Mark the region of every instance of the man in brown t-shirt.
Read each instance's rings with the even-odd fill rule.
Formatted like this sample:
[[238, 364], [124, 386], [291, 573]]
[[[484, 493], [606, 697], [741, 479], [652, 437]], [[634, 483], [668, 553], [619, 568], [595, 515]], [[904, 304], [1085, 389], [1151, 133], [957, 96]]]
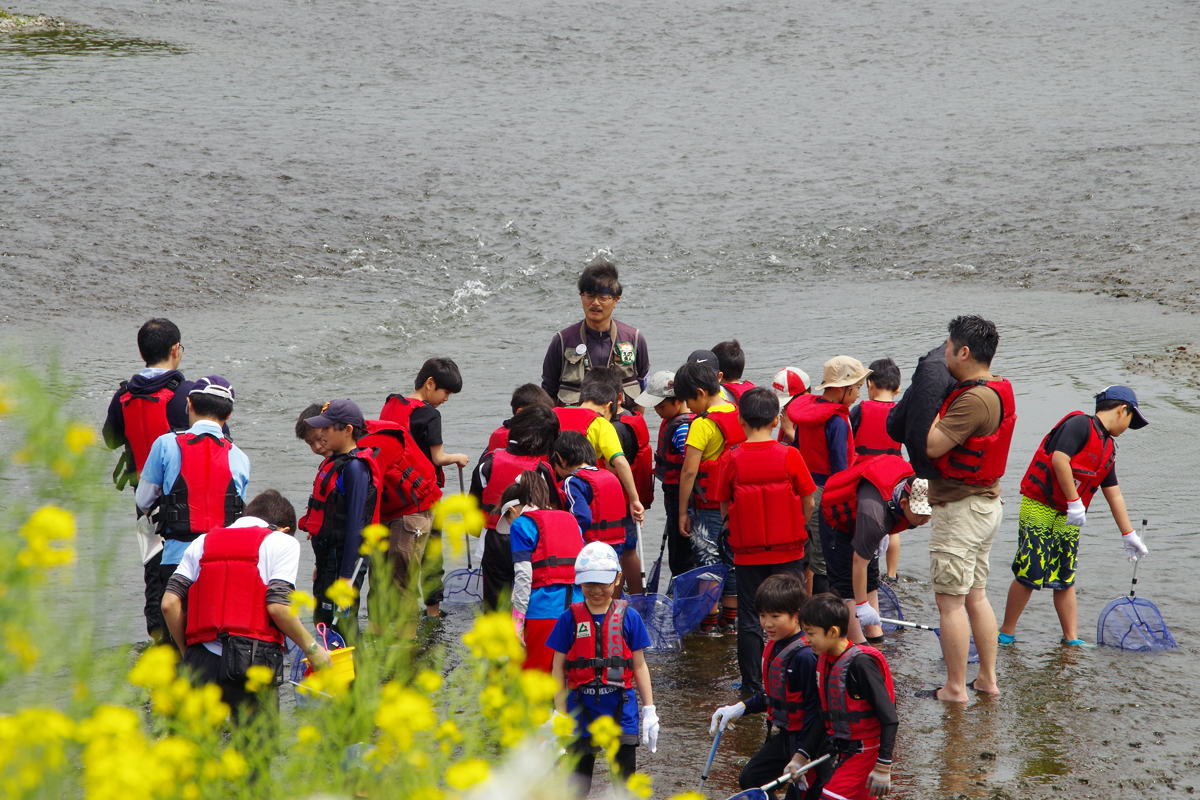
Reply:
[[[932, 527], [929, 545], [932, 582], [940, 615], [941, 643], [948, 673], [943, 687], [919, 691], [918, 695], [947, 701], [968, 702], [968, 690], [999, 694], [996, 678], [997, 620], [985, 592], [989, 571], [988, 556], [1002, 518], [999, 482], [1007, 456], [1007, 442], [969, 447], [985, 454], [979, 460], [988, 461], [990, 455], [1000, 465], [990, 477], [984, 468], [967, 480], [944, 476], [951, 467], [951, 460], [970, 461], [969, 455], [955, 449], [974, 437], [988, 437], [1000, 430], [1005, 412], [999, 392], [988, 386], [974, 385], [959, 394], [931, 426], [926, 443], [926, 455], [944, 475], [929, 481], [929, 497], [932, 508]], [[994, 324], [977, 316], [956, 317], [950, 324], [945, 357], [950, 372], [957, 381], [1000, 381], [989, 370], [999, 337]], [[980, 660], [979, 676], [967, 687], [966, 674], [970, 638], [973, 633]], [[992, 453], [987, 448], [1004, 447], [1005, 453]]]

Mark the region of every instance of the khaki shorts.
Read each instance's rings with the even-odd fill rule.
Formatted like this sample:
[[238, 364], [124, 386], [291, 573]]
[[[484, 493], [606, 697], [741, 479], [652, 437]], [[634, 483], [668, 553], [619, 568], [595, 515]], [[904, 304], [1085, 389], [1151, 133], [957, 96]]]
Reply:
[[415, 560], [419, 564], [423, 558], [425, 546], [429, 539], [428, 535], [432, 528], [432, 511], [428, 510], [395, 519], [387, 523], [390, 531], [389, 540], [389, 556], [393, 563], [393, 577], [400, 589], [407, 587], [411, 562]]
[[988, 556], [1003, 517], [1002, 500], [998, 497], [971, 496], [961, 500], [932, 507], [931, 531], [929, 543], [930, 559], [930, 579], [936, 593], [952, 595], [966, 595], [973, 589], [985, 589], [989, 572]]

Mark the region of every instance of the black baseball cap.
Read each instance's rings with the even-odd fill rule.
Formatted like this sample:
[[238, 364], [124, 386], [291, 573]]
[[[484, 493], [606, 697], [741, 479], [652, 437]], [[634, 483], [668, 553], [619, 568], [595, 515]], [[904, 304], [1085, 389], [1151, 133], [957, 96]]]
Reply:
[[688, 357], [686, 361], [689, 363], [693, 362], [706, 364], [711, 367], [714, 371], [720, 371], [718, 357], [710, 350], [701, 349], [692, 352]]

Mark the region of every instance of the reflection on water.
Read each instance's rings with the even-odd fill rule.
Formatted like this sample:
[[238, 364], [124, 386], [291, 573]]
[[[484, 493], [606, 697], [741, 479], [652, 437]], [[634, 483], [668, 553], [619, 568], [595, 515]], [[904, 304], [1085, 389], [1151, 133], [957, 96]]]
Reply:
[[10, 34], [6, 36], [0, 35], [0, 55], [39, 57], [85, 55], [123, 56], [134, 55], [178, 55], [187, 52], [183, 48], [167, 42], [128, 37], [118, 33], [79, 25], [70, 25], [65, 28], [35, 30]]

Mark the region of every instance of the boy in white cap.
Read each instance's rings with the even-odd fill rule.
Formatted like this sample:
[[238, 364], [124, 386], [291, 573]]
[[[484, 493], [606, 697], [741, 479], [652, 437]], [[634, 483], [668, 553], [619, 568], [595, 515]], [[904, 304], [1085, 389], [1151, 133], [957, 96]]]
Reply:
[[619, 558], [612, 547], [599, 541], [587, 544], [575, 559], [576, 584], [583, 588], [584, 602], [575, 602], [559, 618], [546, 643], [553, 652], [552, 676], [564, 687], [555, 698], [556, 712], [574, 718], [578, 737], [569, 750], [579, 758], [575, 768], [577, 797], [586, 797], [591, 787], [595, 758], [589, 726], [603, 715], [615, 719], [621, 730], [613, 783], [628, 780], [635, 770], [639, 730], [637, 696], [641, 698], [642, 743], [656, 753], [659, 726], [644, 651], [651, 643], [641, 617], [624, 600], [614, 599], [622, 581]]
[[666, 519], [664, 545], [668, 551], [668, 564], [672, 574], [678, 575], [691, 569], [694, 564], [694, 556], [690, 540], [681, 534], [679, 528], [679, 483], [684, 459], [686, 442], [690, 424], [694, 417], [688, 410], [686, 403], [674, 396], [674, 372], [660, 370], [650, 377], [644, 391], [634, 402], [641, 407], [652, 407], [661, 419], [654, 461], [655, 474], [661, 483], [664, 497]]
[[[241, 516], [250, 472], [249, 458], [226, 437], [221, 429], [233, 412], [234, 392], [229, 382], [221, 376], [208, 376], [197, 381], [189, 391], [187, 405], [190, 428], [182, 433], [169, 432], [158, 437], [150, 448], [135, 495], [137, 506], [146, 515], [158, 509], [158, 535], [164, 539], [160, 565], [161, 579], [155, 600], [160, 606], [165, 585], [178, 566], [189, 543], [214, 528], [228, 526]], [[164, 629], [154, 638], [164, 643], [171, 643], [170, 632]]]
[[795, 426], [789, 415], [788, 410], [796, 398], [809, 392], [810, 380], [806, 372], [796, 367], [788, 367], [779, 371], [773, 378], [772, 388], [781, 403], [781, 422], [778, 440], [785, 444], [793, 444], [795, 435]]

